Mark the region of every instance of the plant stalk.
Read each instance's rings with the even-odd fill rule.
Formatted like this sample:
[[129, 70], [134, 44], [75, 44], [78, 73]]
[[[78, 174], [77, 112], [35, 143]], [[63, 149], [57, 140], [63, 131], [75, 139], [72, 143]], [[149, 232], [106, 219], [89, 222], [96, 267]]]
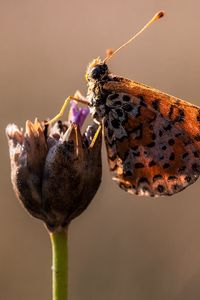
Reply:
[[67, 237], [67, 231], [63, 230], [64, 231], [50, 233], [51, 242], [52, 246], [52, 278], [53, 300], [67, 300], [68, 298], [68, 258]]

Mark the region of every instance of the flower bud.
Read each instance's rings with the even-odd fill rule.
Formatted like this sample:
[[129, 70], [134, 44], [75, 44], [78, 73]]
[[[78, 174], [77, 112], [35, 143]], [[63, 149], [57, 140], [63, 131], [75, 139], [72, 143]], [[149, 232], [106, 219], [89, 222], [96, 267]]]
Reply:
[[[83, 135], [82, 135], [78, 124], [57, 122], [54, 126], [45, 126], [37, 120], [33, 123], [27, 120], [25, 132], [13, 124], [8, 125], [6, 129], [8, 140], [10, 153], [11, 167], [11, 178], [14, 190], [17, 196], [31, 215], [44, 221], [48, 229], [53, 232], [61, 230], [69, 224], [71, 220], [83, 212], [87, 207], [93, 198], [97, 191], [101, 181], [102, 170], [101, 159], [101, 135], [100, 133], [93, 147], [89, 148], [90, 144], [97, 129], [96, 123], [89, 127]], [[80, 121], [83, 122], [83, 117]]]

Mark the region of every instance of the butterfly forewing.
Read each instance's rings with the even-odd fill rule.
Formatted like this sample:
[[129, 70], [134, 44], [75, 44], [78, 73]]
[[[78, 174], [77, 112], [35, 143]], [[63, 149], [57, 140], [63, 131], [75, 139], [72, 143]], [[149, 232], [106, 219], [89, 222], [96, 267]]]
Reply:
[[141, 195], [171, 195], [180, 191], [192, 183], [198, 178], [200, 171], [199, 150], [200, 152], [200, 109], [184, 101], [166, 94], [142, 84], [122, 78], [114, 77], [114, 80], [104, 84], [104, 89], [110, 92], [106, 100], [106, 104], [109, 108], [109, 112], [104, 116], [104, 131], [110, 169], [114, 172], [114, 179], [118, 182], [120, 187], [129, 192]]

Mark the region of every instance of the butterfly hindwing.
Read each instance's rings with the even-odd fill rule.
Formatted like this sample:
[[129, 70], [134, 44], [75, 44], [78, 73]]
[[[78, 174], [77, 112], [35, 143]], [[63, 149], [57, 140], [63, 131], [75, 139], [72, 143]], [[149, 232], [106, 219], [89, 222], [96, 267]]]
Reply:
[[104, 131], [110, 169], [114, 172], [114, 179], [119, 183], [120, 187], [129, 192], [141, 195], [171, 195], [183, 189], [194, 182], [198, 178], [200, 171], [200, 130], [200, 112], [199, 108], [177, 98], [168, 95], [144, 85], [122, 78], [117, 78], [118, 80], [109, 82], [104, 85], [104, 88], [111, 91], [105, 103], [109, 107], [109, 111], [104, 118]]

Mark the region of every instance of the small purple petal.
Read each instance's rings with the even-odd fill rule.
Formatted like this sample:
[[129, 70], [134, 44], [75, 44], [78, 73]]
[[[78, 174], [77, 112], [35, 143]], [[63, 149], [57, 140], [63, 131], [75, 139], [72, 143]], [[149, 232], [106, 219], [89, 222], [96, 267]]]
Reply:
[[71, 107], [69, 115], [69, 121], [78, 125], [79, 125], [81, 128], [86, 118], [89, 113], [89, 109], [88, 107], [86, 108], [79, 108], [78, 105], [75, 101], [71, 101]]
[[77, 117], [79, 113], [79, 109], [77, 103], [75, 101], [71, 101], [70, 105], [71, 105], [70, 111], [69, 113], [68, 120], [73, 123], [76, 123]]
[[83, 124], [86, 118], [89, 113], [89, 108], [81, 108], [79, 112], [79, 116], [77, 121], [78, 121], [79, 126], [82, 127]]

